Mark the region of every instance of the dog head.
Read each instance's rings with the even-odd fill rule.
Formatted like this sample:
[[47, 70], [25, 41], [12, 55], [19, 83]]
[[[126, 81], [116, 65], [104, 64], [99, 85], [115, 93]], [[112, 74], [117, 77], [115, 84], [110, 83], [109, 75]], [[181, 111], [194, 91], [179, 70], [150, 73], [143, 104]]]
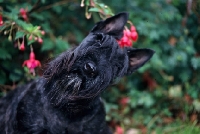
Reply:
[[80, 105], [86, 100], [90, 101], [92, 99], [98, 96], [115, 78], [124, 76], [133, 72], [146, 63], [152, 56], [155, 51], [148, 49], [120, 48], [116, 40], [121, 38], [123, 35], [123, 30], [128, 18], [128, 13], [120, 13], [103, 21], [98, 22], [94, 27], [89, 34], [81, 43], [77, 48], [67, 51], [63, 53], [59, 56], [49, 63], [48, 67], [44, 73], [44, 77], [47, 78], [46, 90], [49, 98], [52, 104], [56, 106], [62, 106], [71, 103], [79, 104]]

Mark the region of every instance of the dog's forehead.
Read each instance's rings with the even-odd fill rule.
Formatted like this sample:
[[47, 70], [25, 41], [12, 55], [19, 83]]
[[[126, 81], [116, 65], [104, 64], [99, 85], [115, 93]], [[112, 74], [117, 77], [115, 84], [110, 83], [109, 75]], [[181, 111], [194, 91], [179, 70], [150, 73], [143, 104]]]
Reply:
[[93, 48], [101, 50], [102, 49], [106, 48], [119, 49], [119, 46], [116, 39], [115, 38], [111, 36], [106, 34], [102, 34], [103, 38], [102, 36], [102, 40], [98, 40], [97, 38], [97, 34], [91, 33], [84, 39], [83, 40], [78, 47], [78, 49], [83, 50], [81, 49], [86, 49]]

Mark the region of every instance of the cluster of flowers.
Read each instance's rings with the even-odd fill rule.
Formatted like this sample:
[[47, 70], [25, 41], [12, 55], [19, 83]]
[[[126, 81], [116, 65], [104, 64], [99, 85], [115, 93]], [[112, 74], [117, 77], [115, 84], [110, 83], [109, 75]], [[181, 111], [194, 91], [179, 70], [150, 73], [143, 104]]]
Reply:
[[[41, 37], [37, 37], [31, 34], [28, 38], [29, 42], [30, 41], [34, 40], [41, 44], [43, 43], [43, 41]], [[19, 49], [19, 50], [24, 51], [25, 49], [25, 40], [24, 42], [25, 38], [25, 37], [22, 38], [22, 42], [20, 43], [18, 38], [18, 41], [16, 42]], [[42, 29], [40, 33], [43, 35], [45, 35], [45, 31], [43, 30]], [[41, 28], [39, 25], [37, 29], [39, 30]]]
[[[28, 68], [30, 73], [34, 75], [35, 75], [35, 68], [37, 67], [41, 67], [41, 65], [40, 61], [35, 59], [35, 52], [34, 54], [32, 47], [31, 50], [30, 55], [28, 60], [25, 60], [22, 66], [24, 67], [25, 66]], [[27, 9], [21, 8], [19, 12], [21, 17], [27, 22], [28, 20]], [[41, 44], [43, 43], [43, 41], [41, 37], [37, 37], [32, 34], [28, 36], [28, 39], [29, 41], [34, 40]], [[19, 50], [24, 51], [25, 49], [24, 38], [25, 38], [24, 36], [21, 43], [18, 43], [18, 46]], [[40, 30], [40, 32], [42, 35], [45, 35], [45, 31], [39, 29], [41, 29], [41, 28], [39, 25], [36, 30]]]
[[[33, 33], [25, 35], [22, 37], [15, 40], [15, 46], [18, 47], [19, 50], [24, 51], [25, 49], [25, 41], [27, 37], [28, 41], [34, 41], [32, 42], [36, 41], [41, 44], [43, 43], [43, 41], [41, 37], [35, 35], [38, 35], [38, 33], [41, 35], [45, 35], [45, 31], [41, 30], [41, 28], [39, 25], [33, 32]], [[24, 67], [25, 66], [28, 68], [30, 73], [34, 75], [35, 75], [35, 69], [36, 67], [40, 67], [41, 65], [40, 61], [36, 60], [35, 57], [35, 52], [34, 54], [33, 49], [31, 45], [29, 46], [31, 46], [31, 50], [30, 55], [28, 60], [25, 60], [22, 66]], [[28, 22], [28, 13], [27, 9], [23, 8], [22, 7], [19, 11], [19, 16], [21, 16], [24, 21]], [[3, 26], [4, 24], [3, 17], [4, 16], [0, 14], [0, 26]], [[11, 31], [10, 33], [10, 34], [8, 38], [11, 41], [12, 40], [11, 33]], [[11, 30], [9, 30], [12, 31], [12, 28], [14, 24], [15, 26], [15, 22], [13, 22], [11, 26]], [[6, 35], [6, 32], [5, 33]]]
[[26, 21], [28, 21], [27, 9], [21, 8], [20, 10], [20, 14], [22, 18]]
[[[19, 12], [21, 16], [24, 20], [24, 21], [28, 21], [28, 19], [27, 10], [23, 8], [21, 8]], [[32, 41], [31, 40], [33, 39], [39, 43], [42, 44], [43, 42], [42, 38], [40, 37], [33, 37], [35, 36], [31, 34], [28, 38], [28, 40]], [[20, 50], [24, 51], [25, 50], [24, 41], [24, 37], [23, 40], [21, 44], [22, 45], [18, 45]], [[36, 30], [37, 30], [40, 30], [42, 35], [45, 35], [45, 31], [43, 30], [41, 30], [40, 29], [42, 28], [39, 26], [38, 26]]]
[[123, 32], [123, 37], [119, 40], [118, 41], [119, 46], [120, 44], [120, 47], [132, 47], [133, 42], [136, 42], [138, 38], [138, 34], [134, 25], [131, 24], [130, 31], [127, 27]]

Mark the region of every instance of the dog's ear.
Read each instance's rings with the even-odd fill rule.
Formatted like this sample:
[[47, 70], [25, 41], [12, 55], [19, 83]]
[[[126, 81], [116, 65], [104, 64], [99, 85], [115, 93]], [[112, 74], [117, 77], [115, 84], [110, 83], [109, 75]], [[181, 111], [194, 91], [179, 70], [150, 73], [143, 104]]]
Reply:
[[93, 28], [91, 31], [91, 32], [96, 33], [104, 33], [112, 36], [116, 38], [116, 39], [120, 39], [123, 35], [123, 33], [124, 27], [128, 19], [128, 13], [122, 12], [124, 13], [120, 13], [112, 17], [106, 19], [106, 20], [98, 22]]
[[153, 50], [149, 49], [139, 49], [129, 48], [127, 51], [127, 52], [129, 59], [129, 68], [127, 73], [129, 74], [136, 70], [142, 66], [153, 56], [154, 52]]

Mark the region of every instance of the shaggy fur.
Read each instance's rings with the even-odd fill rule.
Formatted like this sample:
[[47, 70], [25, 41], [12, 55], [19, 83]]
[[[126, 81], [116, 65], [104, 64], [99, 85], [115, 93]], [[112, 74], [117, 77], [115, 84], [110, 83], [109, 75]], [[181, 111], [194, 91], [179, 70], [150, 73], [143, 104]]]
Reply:
[[122, 38], [124, 26], [127, 23], [128, 13], [121, 13], [102, 21], [98, 22], [87, 36], [77, 48], [65, 52], [50, 62], [42, 77], [27, 84], [19, 87], [0, 100], [0, 130], [1, 134], [110, 134], [112, 133], [106, 124], [104, 108], [100, 98], [100, 93], [113, 82], [114, 79], [131, 73], [140, 67], [150, 59], [154, 52], [149, 49], [120, 48], [116, 40]]

